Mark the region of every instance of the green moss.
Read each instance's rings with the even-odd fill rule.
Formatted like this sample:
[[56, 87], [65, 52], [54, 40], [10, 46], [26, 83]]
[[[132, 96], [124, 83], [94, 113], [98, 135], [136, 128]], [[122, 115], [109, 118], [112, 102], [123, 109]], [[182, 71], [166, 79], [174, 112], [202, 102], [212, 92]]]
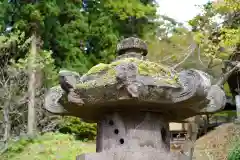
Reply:
[[108, 64], [105, 64], [101, 63], [91, 68], [87, 73], [88, 74], [93, 74], [98, 73], [108, 68]]
[[90, 80], [92, 81], [88, 81], [84, 83], [80, 83], [76, 85], [76, 88], [80, 88], [85, 89], [93, 87], [97, 84], [95, 80]]
[[92, 80], [87, 82], [83, 83], [77, 85], [77, 88], [89, 88], [99, 86], [107, 85], [107, 84], [115, 81], [115, 78], [116, 72], [114, 67], [124, 63], [131, 63], [131, 62], [135, 63], [138, 67], [138, 71], [139, 75], [157, 77], [161, 78], [156, 83], [160, 83], [164, 82], [170, 84], [176, 84], [177, 82], [178, 77], [177, 76], [171, 77], [171, 73], [170, 69], [160, 64], [155, 63], [147, 60], [143, 60], [135, 58], [124, 58], [126, 59], [121, 59], [117, 61], [115, 61], [109, 64], [105, 64], [101, 63], [91, 68], [86, 74], [87, 75], [93, 75], [101, 72], [103, 73], [101, 81]]
[[115, 82], [116, 78], [115, 80], [116, 70], [115, 72], [114, 68], [110, 68], [109, 70], [105, 70], [107, 71], [102, 75], [101, 80], [102, 81], [91, 80], [84, 83], [77, 84], [76, 87], [79, 88], [88, 89], [86, 88], [91, 88], [99, 86], [103, 86], [108, 84], [112, 82], [112, 83]]
[[141, 75], [145, 75], [154, 76], [160, 74], [166, 75], [164, 74], [170, 75], [170, 71], [167, 67], [163, 66], [163, 65], [148, 61], [149, 60], [143, 60], [135, 58], [124, 58], [126, 59], [121, 59], [117, 61], [115, 61], [109, 64], [105, 64], [101, 63], [91, 68], [87, 73], [87, 75], [94, 74], [107, 70], [109, 70], [120, 64], [125, 63], [134, 62], [136, 65], [137, 63], [139, 74]]

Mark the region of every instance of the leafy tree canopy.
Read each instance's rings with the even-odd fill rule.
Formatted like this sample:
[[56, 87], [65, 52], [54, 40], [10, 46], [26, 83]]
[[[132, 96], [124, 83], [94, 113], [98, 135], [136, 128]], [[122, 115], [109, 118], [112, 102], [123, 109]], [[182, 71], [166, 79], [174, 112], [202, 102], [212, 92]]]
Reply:
[[[113, 59], [115, 51], [115, 46], [119, 39], [133, 35], [141, 37], [148, 32], [153, 32], [156, 28], [155, 22], [153, 21], [156, 17], [156, 7], [153, 1], [141, 0], [131, 0], [115, 1], [111, 0], [71, 1], [64, 1], [50, 0], [33, 2], [31, 1], [13, 0], [15, 1], [2, 0], [0, 5], [5, 9], [0, 12], [1, 23], [1, 30], [6, 35], [10, 34], [5, 31], [11, 27], [11, 32], [16, 34], [20, 32], [25, 34], [24, 38], [20, 41], [18, 41], [18, 45], [23, 45], [27, 39], [31, 36], [33, 30], [36, 30], [42, 41], [42, 49], [47, 50], [52, 50], [53, 54], [53, 57], [58, 68], [66, 68], [75, 70], [81, 73], [84, 72], [92, 66], [100, 61], [108, 61]], [[16, 60], [25, 57], [27, 52], [26, 50], [20, 50], [14, 54]]]

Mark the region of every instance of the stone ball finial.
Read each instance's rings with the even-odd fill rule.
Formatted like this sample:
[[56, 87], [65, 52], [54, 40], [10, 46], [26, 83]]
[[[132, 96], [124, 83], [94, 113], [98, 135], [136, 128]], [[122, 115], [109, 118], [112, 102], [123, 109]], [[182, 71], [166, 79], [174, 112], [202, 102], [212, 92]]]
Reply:
[[144, 41], [138, 38], [134, 37], [128, 37], [130, 38], [123, 39], [117, 46], [117, 54], [120, 55], [124, 54], [128, 51], [131, 50], [138, 53], [140, 52], [143, 56], [146, 56], [148, 52], [147, 45]]

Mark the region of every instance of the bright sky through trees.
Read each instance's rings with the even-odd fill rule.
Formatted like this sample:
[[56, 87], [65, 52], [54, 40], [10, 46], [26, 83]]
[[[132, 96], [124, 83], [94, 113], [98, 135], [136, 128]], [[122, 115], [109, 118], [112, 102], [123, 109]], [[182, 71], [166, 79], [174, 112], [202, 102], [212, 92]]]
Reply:
[[201, 11], [199, 7], [195, 5], [201, 5], [206, 3], [209, 1], [214, 1], [212, 0], [157, 0], [158, 3], [160, 7], [159, 8], [158, 13], [161, 14], [166, 15], [177, 20], [178, 21], [184, 23], [189, 20], [193, 18], [195, 16]]

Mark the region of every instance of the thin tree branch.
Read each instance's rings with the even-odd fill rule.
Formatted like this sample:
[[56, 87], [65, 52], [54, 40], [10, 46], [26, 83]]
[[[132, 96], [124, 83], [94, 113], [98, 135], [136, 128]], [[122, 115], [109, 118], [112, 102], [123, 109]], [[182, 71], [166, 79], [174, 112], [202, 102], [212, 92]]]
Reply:
[[179, 63], [175, 65], [172, 67], [170, 67], [174, 70], [186, 61], [194, 52], [196, 48], [196, 43], [191, 44], [188, 48], [191, 48], [189, 52], [185, 58]]
[[205, 66], [201, 59], [201, 49], [199, 44], [198, 47], [198, 59], [200, 63], [204, 68]]

